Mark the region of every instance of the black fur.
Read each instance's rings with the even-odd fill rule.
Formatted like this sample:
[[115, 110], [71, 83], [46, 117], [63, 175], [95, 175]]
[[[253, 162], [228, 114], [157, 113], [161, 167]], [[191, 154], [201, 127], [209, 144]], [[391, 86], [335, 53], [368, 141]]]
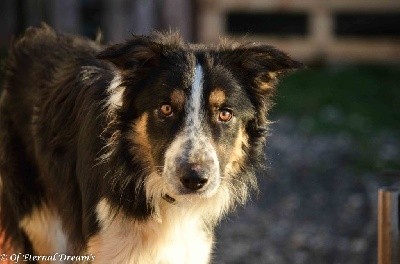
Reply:
[[[206, 97], [214, 86], [223, 86], [227, 93], [234, 94], [229, 103], [238, 107], [237, 116], [246, 124], [246, 132], [249, 138], [249, 147], [244, 149], [247, 154], [245, 162], [236, 175], [238, 185], [233, 188], [256, 187], [254, 171], [261, 164], [267, 125], [267, 112], [271, 106], [272, 89], [260, 89], [260, 82], [276, 82], [268, 73], [273, 72], [281, 74], [301, 66], [286, 55], [269, 46], [255, 44], [207, 46], [186, 44], [175, 34], [144, 36], [135, 36], [126, 42], [105, 48], [85, 38], [56, 33], [46, 25], [39, 28], [30, 28], [15, 42], [10, 50], [6, 66], [6, 78], [0, 105], [0, 174], [2, 185], [0, 215], [0, 227], [13, 247], [32, 250], [26, 235], [17, 225], [20, 220], [31, 213], [34, 208], [45, 202], [56, 208], [69, 239], [70, 252], [79, 253], [84, 249], [88, 239], [99, 230], [94, 208], [102, 197], [107, 197], [116, 209], [139, 220], [146, 220], [154, 210], [146, 199], [143, 182], [149, 173], [149, 166], [140, 158], [140, 147], [129, 140], [132, 125], [142, 113], [152, 111], [176, 86], [188, 94], [195, 64], [200, 62], [205, 68], [205, 91]], [[160, 165], [163, 161], [163, 154], [184, 120], [184, 115], [177, 115], [160, 126], [160, 122], [151, 120], [148, 125], [149, 139], [154, 144], [153, 159]], [[110, 117], [106, 106], [108, 98], [107, 88], [118, 70], [122, 76], [122, 84], [127, 88], [123, 95], [123, 105]], [[207, 129], [217, 145], [226, 146], [228, 152], [238, 128], [233, 126], [222, 126], [210, 124]]]

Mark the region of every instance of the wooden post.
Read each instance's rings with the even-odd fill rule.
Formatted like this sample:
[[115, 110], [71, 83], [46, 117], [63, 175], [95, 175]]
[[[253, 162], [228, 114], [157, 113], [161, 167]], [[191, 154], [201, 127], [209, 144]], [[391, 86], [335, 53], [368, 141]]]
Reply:
[[396, 264], [400, 263], [399, 252], [400, 247], [399, 246], [399, 195], [400, 191], [396, 188], [380, 188], [378, 194], [378, 264]]

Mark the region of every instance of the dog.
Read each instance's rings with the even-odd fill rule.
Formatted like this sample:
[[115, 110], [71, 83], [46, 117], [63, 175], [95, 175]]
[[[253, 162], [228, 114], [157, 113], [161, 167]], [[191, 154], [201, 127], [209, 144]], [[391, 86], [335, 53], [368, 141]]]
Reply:
[[49, 260], [102, 263], [208, 263], [212, 260], [213, 230], [220, 219], [237, 205], [245, 203], [250, 193], [257, 189], [256, 173], [264, 161], [263, 147], [266, 139], [268, 124], [267, 114], [272, 105], [272, 98], [278, 78], [302, 65], [282, 52], [268, 45], [249, 43], [240, 44], [223, 41], [217, 45], [190, 44], [183, 41], [177, 33], [153, 33], [148, 36], [133, 36], [124, 43], [106, 46], [82, 37], [57, 33], [45, 23], [39, 27], [30, 28], [11, 46], [6, 64], [5, 80], [0, 103], [0, 159], [1, 191], [0, 224], [8, 245], [22, 257], [17, 261], [45, 262]]

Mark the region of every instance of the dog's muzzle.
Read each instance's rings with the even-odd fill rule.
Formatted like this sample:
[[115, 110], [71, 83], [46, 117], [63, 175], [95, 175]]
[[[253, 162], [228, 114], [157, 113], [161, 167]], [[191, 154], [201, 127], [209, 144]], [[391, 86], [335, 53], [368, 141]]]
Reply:
[[165, 162], [163, 173], [163, 177], [171, 192], [172, 198], [174, 195], [201, 194], [206, 196], [213, 195], [220, 184], [220, 173], [218, 157], [214, 148], [210, 143], [203, 139], [200, 144], [198, 141], [195, 145], [190, 138], [178, 137], [172, 144], [170, 148], [166, 151]]

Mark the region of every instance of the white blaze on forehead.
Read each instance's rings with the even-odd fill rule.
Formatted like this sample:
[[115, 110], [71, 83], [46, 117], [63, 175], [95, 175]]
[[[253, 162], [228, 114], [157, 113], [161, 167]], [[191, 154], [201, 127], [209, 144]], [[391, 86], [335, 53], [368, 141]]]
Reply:
[[192, 133], [201, 130], [201, 119], [202, 113], [201, 108], [203, 96], [202, 97], [203, 91], [203, 80], [204, 78], [202, 66], [198, 63], [195, 68], [195, 74], [190, 97], [187, 103], [187, 113], [186, 128]]
[[177, 135], [165, 153], [165, 165], [163, 171], [163, 178], [166, 183], [166, 188], [167, 192], [173, 195], [179, 195], [182, 189], [182, 184], [178, 178], [182, 176], [180, 171], [185, 170], [188, 165], [201, 164], [202, 168], [204, 174], [210, 177], [202, 197], [211, 197], [216, 193], [220, 183], [219, 160], [210, 138], [203, 127], [207, 124], [204, 119], [205, 114], [204, 99], [203, 95], [204, 91], [204, 73], [201, 65], [197, 64], [195, 68], [193, 80], [190, 95], [185, 106], [185, 115], [186, 117], [183, 129]]

